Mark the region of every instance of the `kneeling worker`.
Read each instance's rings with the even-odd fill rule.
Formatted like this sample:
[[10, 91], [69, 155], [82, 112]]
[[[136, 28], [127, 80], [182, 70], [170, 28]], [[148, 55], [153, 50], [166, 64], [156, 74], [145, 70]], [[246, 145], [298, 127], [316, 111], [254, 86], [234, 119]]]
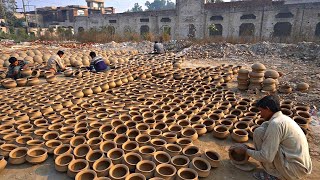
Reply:
[[27, 67], [29, 63], [27, 61], [17, 60], [18, 59], [14, 57], [10, 57], [9, 60], [10, 64], [8, 68], [8, 71], [6, 75], [7, 78], [18, 79], [22, 77], [21, 74], [21, 70], [27, 68]]
[[102, 72], [110, 70], [110, 67], [107, 65], [102, 57], [96, 55], [96, 53], [92, 51], [93, 52], [89, 52], [91, 53], [89, 54], [92, 59], [90, 65], [89, 70], [93, 72]]
[[64, 53], [63, 51], [59, 51], [58, 50], [57, 55], [52, 55], [49, 59], [47, 63], [47, 67], [49, 71], [51, 71], [55, 74], [65, 70], [66, 68], [61, 58], [63, 57]]

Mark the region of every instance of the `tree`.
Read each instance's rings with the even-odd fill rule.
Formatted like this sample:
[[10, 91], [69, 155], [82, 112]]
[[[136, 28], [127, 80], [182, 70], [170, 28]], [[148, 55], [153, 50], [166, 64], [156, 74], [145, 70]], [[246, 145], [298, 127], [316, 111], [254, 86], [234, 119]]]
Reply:
[[135, 3], [133, 8], [127, 11], [130, 12], [138, 12], [143, 11], [142, 6], [139, 5], [139, 3]]
[[175, 3], [170, 0], [154, 0], [154, 2], [149, 2], [148, 0], [145, 4], [145, 5], [147, 8], [147, 10], [158, 10], [173, 9], [175, 8]]

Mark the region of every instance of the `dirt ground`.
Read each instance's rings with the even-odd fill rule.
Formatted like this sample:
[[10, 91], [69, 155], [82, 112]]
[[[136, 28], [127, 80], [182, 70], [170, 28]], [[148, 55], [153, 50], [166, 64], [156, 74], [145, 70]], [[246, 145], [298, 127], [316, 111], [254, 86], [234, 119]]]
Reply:
[[[233, 143], [230, 137], [226, 140], [218, 140], [212, 137], [211, 133], [206, 134], [193, 143], [203, 151], [207, 149], [209, 150], [213, 150], [219, 153], [221, 157], [221, 162], [220, 167], [211, 170], [211, 175], [207, 178], [201, 178], [204, 180], [210, 180], [215, 179], [224, 180], [230, 180], [234, 179], [241, 180], [249, 180], [254, 179], [252, 175], [254, 172], [244, 172], [234, 167], [230, 162], [228, 156], [228, 149]], [[264, 60], [249, 60], [246, 62], [240, 62], [222, 59], [217, 59], [213, 60], [190, 60], [185, 62], [183, 66], [186, 67], [213, 66], [224, 63], [227, 64], [241, 65], [249, 69], [252, 63], [259, 61], [266, 64], [272, 64], [266, 68], [275, 69], [279, 69], [286, 74], [284, 78], [287, 82], [293, 78], [298, 77], [311, 83], [311, 92], [318, 91], [319, 84], [313, 84], [313, 80], [308, 78], [311, 74], [307, 74], [315, 71], [319, 74], [319, 70], [315, 67], [304, 65], [295, 64], [288, 60], [279, 61], [275, 60], [274, 61]], [[58, 180], [70, 179], [66, 174], [55, 171], [53, 158], [51, 156], [45, 163], [33, 166], [27, 163], [16, 166], [8, 165], [5, 170], [0, 173], [0, 180]], [[311, 175], [305, 178], [309, 180], [320, 180], [320, 153], [319, 145], [320, 135], [318, 126], [316, 126], [311, 128], [310, 135], [308, 137], [313, 164], [313, 170]], [[298, 94], [294, 95], [296, 99], [300, 100], [305, 103], [317, 105], [318, 107], [319, 99], [317, 96], [312, 93], [307, 94]], [[294, 76], [290, 76], [290, 68], [292, 71], [293, 65], [299, 68], [299, 73]], [[235, 88], [235, 83], [231, 83], [231, 88]], [[262, 171], [261, 167], [259, 167], [254, 171]], [[312, 97], [316, 98], [311, 101], [307, 100]], [[243, 93], [244, 97], [245, 96], [250, 94]], [[251, 162], [258, 163], [251, 159], [250, 159]], [[290, 97], [290, 95], [285, 97], [286, 98]], [[236, 92], [240, 94], [242, 92]]]

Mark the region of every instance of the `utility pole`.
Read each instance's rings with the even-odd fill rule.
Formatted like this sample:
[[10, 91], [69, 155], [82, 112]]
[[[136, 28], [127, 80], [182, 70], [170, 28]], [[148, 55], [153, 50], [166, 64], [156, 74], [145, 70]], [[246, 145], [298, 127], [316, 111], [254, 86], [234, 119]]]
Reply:
[[22, 0], [24, 14], [25, 18], [26, 26], [26, 33], [29, 34], [29, 28], [27, 27], [29, 27], [28, 23], [28, 19], [26, 13], [26, 7], [25, 9], [26, 6], [24, 0]]

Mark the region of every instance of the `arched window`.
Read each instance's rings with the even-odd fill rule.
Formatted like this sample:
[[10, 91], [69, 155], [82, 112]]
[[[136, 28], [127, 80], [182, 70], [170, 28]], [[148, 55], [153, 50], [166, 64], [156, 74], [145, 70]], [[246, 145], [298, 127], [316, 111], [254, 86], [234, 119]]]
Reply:
[[253, 23], [244, 23], [240, 25], [239, 34], [239, 36], [254, 36], [255, 31], [255, 27]]
[[285, 36], [289, 36], [291, 35], [292, 27], [291, 23], [287, 22], [279, 22], [275, 24], [274, 29], [274, 36], [278, 37]]

